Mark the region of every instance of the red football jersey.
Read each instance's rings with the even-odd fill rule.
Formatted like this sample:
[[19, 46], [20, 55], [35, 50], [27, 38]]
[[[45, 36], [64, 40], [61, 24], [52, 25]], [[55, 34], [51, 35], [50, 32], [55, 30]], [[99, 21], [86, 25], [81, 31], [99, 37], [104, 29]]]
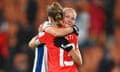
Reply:
[[[63, 49], [59, 48], [54, 45], [54, 36], [52, 36], [52, 35], [45, 32], [43, 33], [45, 34], [40, 37], [39, 38], [40, 42], [44, 43], [44, 45], [45, 43], [48, 49], [48, 72], [78, 72], [77, 68], [71, 57], [68, 53], [69, 52], [64, 51]], [[65, 37], [70, 43], [74, 45], [74, 47], [73, 45], [74, 49], [78, 49], [77, 45], [78, 47], [78, 43], [77, 39], [78, 41], [76, 34], [72, 33], [70, 34], [69, 34]]]

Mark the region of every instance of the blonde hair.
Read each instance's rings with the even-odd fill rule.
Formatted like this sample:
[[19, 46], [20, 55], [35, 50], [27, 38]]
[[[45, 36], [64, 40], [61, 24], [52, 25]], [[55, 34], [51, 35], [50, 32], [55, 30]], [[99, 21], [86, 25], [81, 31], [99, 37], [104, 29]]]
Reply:
[[63, 8], [63, 14], [64, 14], [68, 11], [72, 11], [74, 14], [76, 19], [77, 14], [75, 10], [76, 9], [65, 7], [67, 8]]

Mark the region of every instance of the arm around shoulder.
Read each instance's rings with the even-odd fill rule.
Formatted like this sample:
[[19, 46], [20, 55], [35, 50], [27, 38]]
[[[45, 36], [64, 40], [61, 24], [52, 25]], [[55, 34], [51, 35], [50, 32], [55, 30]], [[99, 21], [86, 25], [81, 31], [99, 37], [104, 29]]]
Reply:
[[63, 36], [67, 35], [68, 34], [73, 32], [73, 28], [72, 27], [64, 28], [57, 28], [52, 26], [47, 28], [46, 27], [45, 32], [46, 32], [51, 34], [56, 37]]

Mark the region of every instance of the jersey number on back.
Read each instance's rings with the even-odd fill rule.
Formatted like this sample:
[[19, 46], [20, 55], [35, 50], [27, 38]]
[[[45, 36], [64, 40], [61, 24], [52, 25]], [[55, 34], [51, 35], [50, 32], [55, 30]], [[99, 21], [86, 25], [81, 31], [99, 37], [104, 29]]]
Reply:
[[[63, 66], [72, 66], [74, 64], [73, 60], [70, 61], [66, 61], [64, 60], [64, 50], [62, 48], [60, 48], [60, 65], [62, 68]], [[73, 48], [76, 46], [73, 46]], [[70, 55], [67, 56], [69, 57]], [[73, 44], [74, 45], [74, 44]]]

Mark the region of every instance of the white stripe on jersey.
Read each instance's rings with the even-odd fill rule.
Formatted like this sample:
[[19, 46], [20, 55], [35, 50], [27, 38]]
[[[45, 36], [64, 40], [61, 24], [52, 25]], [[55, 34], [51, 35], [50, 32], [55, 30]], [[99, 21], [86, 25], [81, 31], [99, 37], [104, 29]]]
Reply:
[[38, 55], [38, 48], [35, 48], [35, 57], [34, 61], [33, 72], [37, 71], [36, 70], [37, 61], [38, 57], [37, 59]]
[[[34, 67], [33, 67], [33, 72], [36, 72], [37, 71], [37, 72], [39, 71], [39, 72], [47, 72], [47, 69], [48, 69], [48, 63], [47, 63], [47, 48], [45, 44], [43, 47], [40, 48], [43, 48], [43, 50], [44, 52], [43, 52], [43, 57], [41, 57], [41, 59], [39, 60], [38, 56], [41, 56], [37, 54], [41, 54], [41, 53], [39, 53], [40, 51], [38, 50], [38, 48], [35, 48], [35, 60], [34, 60]], [[39, 63], [38, 61], [42, 61], [42, 64], [39, 65], [39, 64], [37, 65], [37, 63]], [[38, 70], [37, 68], [39, 68]], [[36, 67], [39, 66], [39, 67]], [[41, 67], [41, 68], [40, 68]], [[41, 70], [40, 70], [41, 69]]]
[[47, 48], [45, 44], [44, 46], [44, 54], [43, 59], [42, 68], [41, 72], [48, 72], [48, 59], [47, 56], [48, 58], [47, 53]]

